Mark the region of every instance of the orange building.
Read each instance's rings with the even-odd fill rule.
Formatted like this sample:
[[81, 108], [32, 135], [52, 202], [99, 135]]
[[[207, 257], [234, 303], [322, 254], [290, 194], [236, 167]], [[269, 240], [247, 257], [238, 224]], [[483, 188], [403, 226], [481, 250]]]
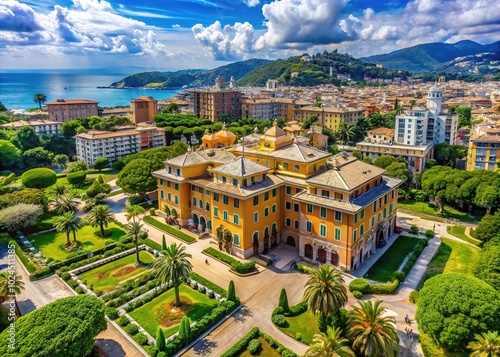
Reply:
[[158, 110], [158, 101], [151, 96], [141, 96], [132, 100], [130, 106], [130, 117], [131, 121], [138, 124], [139, 123], [153, 122]]
[[48, 117], [50, 121], [64, 122], [76, 119], [84, 118], [92, 116], [98, 116], [98, 102], [88, 100], [76, 99], [72, 100], [58, 99], [54, 101], [47, 104]]
[[397, 189], [403, 183], [399, 179], [383, 176], [384, 170], [346, 155], [340, 154], [332, 158], [329, 153], [298, 142], [295, 136], [278, 127], [276, 123], [262, 135], [255, 133], [247, 136], [238, 144], [230, 148], [214, 148], [214, 138], [207, 134], [203, 139], [203, 150], [195, 151], [190, 149], [187, 153], [165, 161], [165, 168], [152, 173], [158, 179], [159, 209], [175, 209], [182, 225], [192, 224], [201, 231], [208, 231], [215, 237], [218, 226], [229, 230], [233, 237], [231, 253], [245, 258], [266, 251], [282, 242], [296, 248], [299, 255], [312, 261], [352, 269], [360, 265], [393, 231], [396, 217]]

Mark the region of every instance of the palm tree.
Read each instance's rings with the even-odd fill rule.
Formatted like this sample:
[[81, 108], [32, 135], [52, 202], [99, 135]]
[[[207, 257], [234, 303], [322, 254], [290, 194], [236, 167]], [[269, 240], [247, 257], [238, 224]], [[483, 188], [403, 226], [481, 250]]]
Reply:
[[[77, 195], [76, 191], [67, 191], [60, 194], [56, 193], [51, 203], [54, 208], [54, 211], [58, 214], [62, 214], [66, 212], [76, 212], [78, 209], [78, 203]], [[57, 192], [63, 192], [58, 187]]]
[[488, 331], [481, 334], [475, 334], [476, 341], [473, 341], [468, 344], [467, 348], [472, 350], [470, 357], [500, 357], [500, 337], [497, 331]]
[[87, 221], [92, 225], [90, 226], [95, 227], [100, 226], [100, 232], [102, 238], [105, 234], [104, 227], [107, 227], [109, 223], [115, 222], [115, 216], [107, 205], [95, 205], [92, 209], [87, 216]]
[[341, 330], [339, 327], [335, 328], [328, 326], [326, 333], [315, 334], [312, 343], [309, 348], [306, 352], [305, 357], [355, 357], [354, 353], [350, 347], [345, 345], [349, 341], [341, 336]]
[[46, 102], [47, 98], [45, 94], [41, 93], [38, 93], [34, 95], [33, 99], [35, 103], [39, 104], [40, 111], [42, 108], [42, 104]]
[[148, 233], [145, 231], [144, 226], [140, 221], [136, 221], [134, 218], [133, 220], [125, 225], [125, 229], [129, 238], [130, 236], [134, 241], [134, 242], [136, 249], [136, 261], [135, 266], [137, 266], [141, 265], [141, 260], [140, 262], [138, 244], [140, 238], [146, 238]]
[[25, 289], [24, 284], [20, 275], [14, 275], [15, 279], [12, 279], [12, 275], [9, 272], [5, 271], [0, 273], [0, 304], [5, 302], [11, 297], [15, 298], [14, 299], [16, 311], [20, 316], [19, 309], [17, 303], [16, 296], [21, 293], [21, 291]]
[[338, 136], [342, 141], [347, 142], [355, 135], [355, 125], [347, 122], [340, 122], [340, 123], [336, 132]]
[[373, 303], [370, 301], [363, 302], [358, 300], [360, 307], [353, 308], [348, 314], [348, 338], [353, 341], [353, 348], [359, 356], [397, 356], [399, 349], [399, 338], [395, 328], [395, 318], [390, 316], [384, 315], [386, 309], [380, 305], [382, 301], [378, 300]]
[[69, 191], [68, 190], [67, 186], [61, 185], [57, 185], [57, 184], [53, 187], [52, 191], [52, 195], [53, 193], [54, 198], [61, 195], [65, 194]]
[[135, 221], [135, 218], [144, 213], [145, 211], [146, 210], [142, 207], [138, 205], [132, 205], [128, 203], [127, 204], [125, 208], [125, 216], [127, 220], [128, 221], [133, 220], [131, 221]]
[[306, 288], [303, 298], [307, 303], [309, 310], [314, 313], [319, 313], [323, 321], [329, 316], [337, 314], [340, 308], [342, 308], [346, 303], [348, 299], [345, 286], [343, 285], [344, 281], [340, 272], [334, 270], [332, 266], [321, 266], [310, 275], [310, 277], [305, 286]]
[[74, 240], [76, 243], [76, 232], [80, 229], [82, 225], [80, 217], [76, 217], [72, 211], [68, 211], [59, 216], [54, 219], [54, 224], [58, 232], [65, 232], [67, 236], [67, 246], [71, 245], [70, 238], [70, 233], [73, 233]]
[[192, 257], [191, 255], [185, 252], [185, 245], [173, 243], [163, 251], [164, 256], [156, 259], [153, 263], [153, 267], [156, 272], [156, 276], [162, 285], [172, 282], [175, 290], [175, 306], [179, 308], [181, 304], [179, 294], [179, 284], [187, 279], [192, 271], [192, 264], [186, 259]]

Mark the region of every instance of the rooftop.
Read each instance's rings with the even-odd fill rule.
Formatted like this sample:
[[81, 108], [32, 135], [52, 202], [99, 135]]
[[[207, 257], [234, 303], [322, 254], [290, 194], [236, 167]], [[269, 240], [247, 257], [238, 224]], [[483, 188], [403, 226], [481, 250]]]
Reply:
[[77, 134], [75, 137], [78, 138], [88, 139], [95, 140], [117, 137], [135, 135], [139, 135], [139, 132], [135, 130], [125, 130], [113, 132], [105, 131], [89, 130], [89, 131], [82, 133]]
[[211, 170], [216, 173], [225, 174], [235, 177], [245, 177], [257, 174], [264, 173], [270, 170], [268, 167], [261, 165], [243, 157], [237, 157], [231, 161], [218, 167]]
[[98, 104], [98, 102], [90, 100], [82, 99], [67, 99], [69, 100], [61, 99], [56, 99], [58, 100], [48, 103], [46, 104], [49, 105], [54, 105], [73, 104]]
[[212, 177], [208, 176], [202, 176], [188, 180], [195, 185], [199, 185], [211, 190], [217, 191], [223, 194], [227, 194], [242, 197], [247, 197], [255, 195], [267, 190], [274, 188], [283, 183], [283, 180], [274, 175], [269, 174], [263, 181], [253, 183], [248, 186], [236, 186], [229, 183], [224, 183], [217, 181], [214, 182]]

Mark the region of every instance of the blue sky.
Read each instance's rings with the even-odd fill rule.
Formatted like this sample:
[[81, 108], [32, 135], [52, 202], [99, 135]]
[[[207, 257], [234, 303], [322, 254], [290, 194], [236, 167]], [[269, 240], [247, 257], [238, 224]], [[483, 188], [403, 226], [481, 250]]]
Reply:
[[276, 58], [299, 54], [338, 49], [358, 57], [387, 52], [421, 43], [442, 41], [451, 43], [466, 39], [487, 43], [500, 40], [500, 8], [496, 0], [315, 0], [119, 0], [0, 0], [0, 69], [90, 68], [135, 66], [149, 69], [168, 70], [187, 68], [212, 68], [238, 60], [253, 58]]

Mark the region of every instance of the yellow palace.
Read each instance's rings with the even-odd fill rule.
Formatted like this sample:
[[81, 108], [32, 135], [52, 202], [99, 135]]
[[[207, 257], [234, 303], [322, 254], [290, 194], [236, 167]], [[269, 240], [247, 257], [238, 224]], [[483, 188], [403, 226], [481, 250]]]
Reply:
[[293, 135], [286, 132], [275, 124], [263, 134], [254, 133], [243, 138], [241, 143], [235, 144], [235, 135], [224, 127], [217, 133], [204, 135], [200, 150], [195, 151], [191, 149], [185, 154], [165, 161], [165, 168], [152, 173], [158, 180], [159, 207], [162, 211], [166, 206], [177, 211], [180, 223], [185, 226], [190, 222], [201, 231], [207, 231], [214, 235], [217, 227], [223, 226], [231, 232], [233, 237], [232, 254], [246, 258], [282, 243], [295, 247], [301, 257], [317, 262], [355, 270], [393, 232], [396, 220], [397, 191], [402, 181], [395, 178], [383, 176], [384, 170], [342, 153], [333, 157], [327, 152], [297, 142]]

